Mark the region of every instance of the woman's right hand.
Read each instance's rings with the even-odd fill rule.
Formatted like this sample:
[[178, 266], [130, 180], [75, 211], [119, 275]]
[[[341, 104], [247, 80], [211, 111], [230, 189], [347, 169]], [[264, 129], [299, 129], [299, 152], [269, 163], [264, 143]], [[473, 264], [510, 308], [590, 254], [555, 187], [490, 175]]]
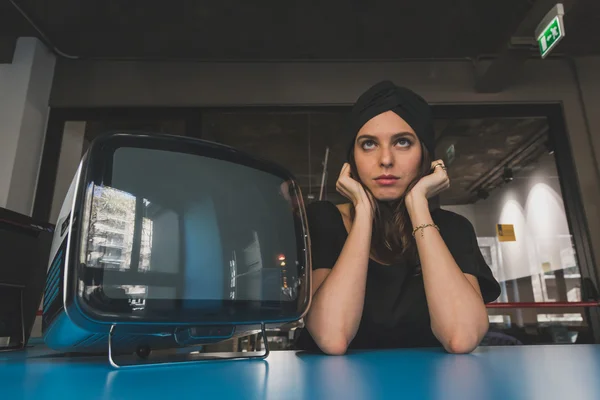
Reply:
[[357, 211], [360, 208], [364, 208], [370, 212], [372, 212], [372, 197], [363, 187], [360, 183], [351, 177], [351, 169], [349, 164], [345, 163], [342, 168], [336, 184], [336, 190], [342, 195], [350, 200]]

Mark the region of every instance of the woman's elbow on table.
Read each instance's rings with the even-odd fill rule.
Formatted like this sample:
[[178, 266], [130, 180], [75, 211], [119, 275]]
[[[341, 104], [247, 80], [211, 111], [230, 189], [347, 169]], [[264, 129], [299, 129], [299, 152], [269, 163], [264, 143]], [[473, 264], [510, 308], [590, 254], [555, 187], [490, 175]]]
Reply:
[[333, 338], [331, 339], [323, 339], [317, 342], [317, 344], [321, 350], [323, 352], [328, 355], [338, 356], [343, 355], [347, 352], [348, 346], [347, 341], [343, 338]]
[[473, 336], [467, 335], [462, 336], [457, 336], [449, 339], [444, 345], [445, 350], [449, 353], [454, 354], [466, 354], [470, 353], [478, 347], [480, 341], [478, 337], [474, 335]]

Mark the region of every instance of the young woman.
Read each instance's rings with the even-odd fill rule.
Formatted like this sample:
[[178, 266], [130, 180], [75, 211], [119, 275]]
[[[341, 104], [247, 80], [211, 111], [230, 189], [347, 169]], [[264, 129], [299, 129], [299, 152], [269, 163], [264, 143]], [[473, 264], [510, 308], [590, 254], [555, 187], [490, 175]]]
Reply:
[[350, 201], [338, 206], [326, 201], [313, 203], [306, 207], [312, 246], [313, 290], [312, 305], [305, 318], [306, 326], [297, 343], [300, 349], [317, 350], [334, 355], [344, 354], [350, 347], [362, 349], [442, 346], [450, 353], [469, 353], [477, 346], [489, 328], [485, 303], [495, 300], [500, 295], [500, 288], [480, 253], [473, 227], [464, 217], [430, 206], [430, 199], [449, 187], [449, 179], [443, 161], [433, 160], [435, 135], [430, 107], [421, 97], [409, 90], [384, 81], [367, 90], [353, 107], [353, 137], [348, 154], [348, 163], [343, 166], [336, 185], [337, 190]]

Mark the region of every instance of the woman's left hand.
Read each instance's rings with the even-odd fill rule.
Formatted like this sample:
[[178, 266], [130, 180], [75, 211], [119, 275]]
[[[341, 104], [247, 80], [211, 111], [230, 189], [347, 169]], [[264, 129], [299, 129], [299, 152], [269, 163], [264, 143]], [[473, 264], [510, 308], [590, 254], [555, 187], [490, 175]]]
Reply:
[[450, 181], [444, 164], [442, 160], [437, 160], [431, 163], [432, 172], [420, 179], [407, 195], [407, 200], [410, 196], [411, 199], [418, 198], [429, 199], [436, 196], [450, 187]]

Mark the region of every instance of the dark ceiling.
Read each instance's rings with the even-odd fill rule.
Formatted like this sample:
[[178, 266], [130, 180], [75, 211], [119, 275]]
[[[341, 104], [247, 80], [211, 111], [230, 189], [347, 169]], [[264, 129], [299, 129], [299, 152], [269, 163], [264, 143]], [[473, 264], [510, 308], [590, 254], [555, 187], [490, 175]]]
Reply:
[[[335, 202], [344, 201], [336, 192], [335, 185], [340, 170], [345, 160], [349, 139], [345, 133], [347, 113], [344, 109], [313, 111], [220, 110], [208, 110], [202, 112], [202, 134], [204, 138], [226, 144], [275, 162], [289, 169], [296, 177], [301, 185], [304, 194], [319, 197], [326, 147], [330, 148], [325, 198]], [[443, 205], [471, 204], [504, 184], [503, 175], [505, 166], [511, 168], [515, 177], [527, 171], [541, 155], [548, 153], [547, 121], [543, 118], [487, 118], [477, 119], [436, 120], [436, 153], [438, 158], [445, 158], [446, 149], [454, 144], [455, 156], [448, 169], [452, 182], [451, 188], [440, 197]], [[87, 122], [86, 135], [88, 141], [105, 131], [124, 129], [152, 131], [185, 135], [185, 122], [176, 120], [153, 121], [120, 120]]]
[[[470, 0], [417, 0], [395, 1], [386, 0], [356, 1], [331, 0], [324, 2], [299, 2], [226, 0], [219, 2], [205, 2], [194, 0], [157, 1], [153, 0], [0, 0], [0, 49], [14, 44], [14, 38], [37, 34], [10, 2], [15, 2], [62, 52], [80, 57], [224, 60], [365, 59], [461, 58], [494, 55], [503, 49], [533, 8], [534, 3], [551, 2], [544, 0], [514, 0], [492, 1]], [[600, 16], [600, 0], [565, 0], [570, 6], [566, 16], [567, 36], [556, 51], [573, 55], [600, 54], [600, 34], [595, 28]]]

